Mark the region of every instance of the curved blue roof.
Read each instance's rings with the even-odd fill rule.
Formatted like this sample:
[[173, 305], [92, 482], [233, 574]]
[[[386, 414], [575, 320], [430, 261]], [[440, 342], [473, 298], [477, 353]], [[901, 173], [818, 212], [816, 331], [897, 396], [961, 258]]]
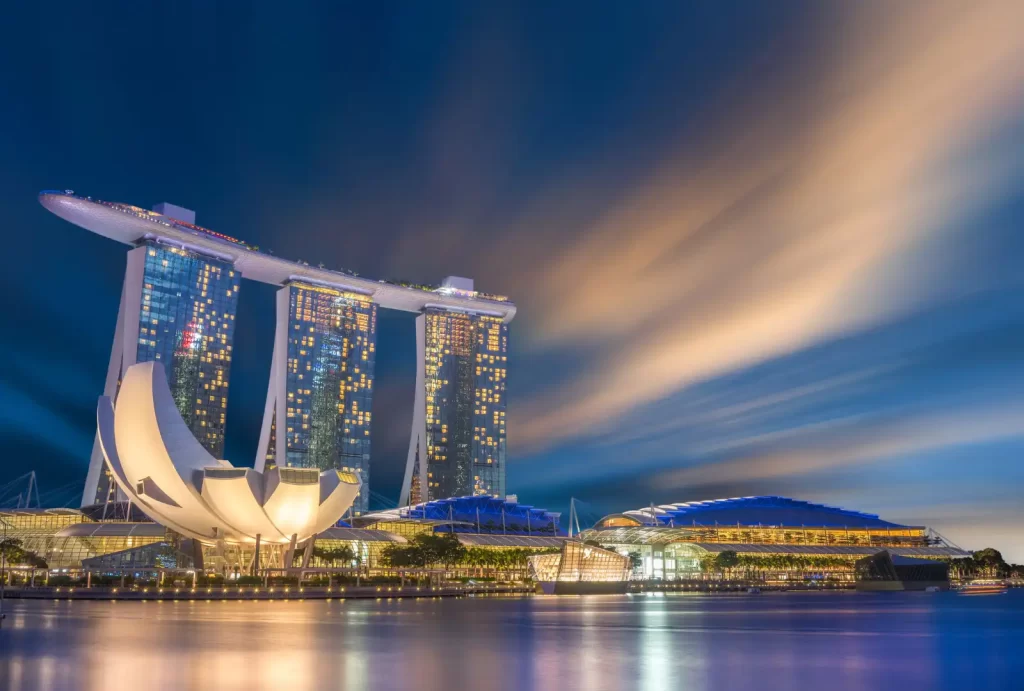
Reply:
[[[658, 525], [682, 527], [694, 525], [707, 526], [720, 525], [810, 527], [844, 528], [901, 528], [905, 526], [882, 520], [876, 515], [776, 496], [756, 496], [749, 497], [689, 502], [653, 506]], [[623, 514], [649, 525], [653, 523], [649, 506]]]
[[[543, 532], [560, 534], [559, 525], [560, 514], [487, 495], [470, 495], [432, 501], [397, 510], [398, 518], [441, 520], [472, 524], [472, 531], [476, 532], [476, 524], [479, 518], [480, 527], [483, 532], [522, 532], [526, 533]], [[454, 531], [459, 532], [461, 528], [456, 526]]]

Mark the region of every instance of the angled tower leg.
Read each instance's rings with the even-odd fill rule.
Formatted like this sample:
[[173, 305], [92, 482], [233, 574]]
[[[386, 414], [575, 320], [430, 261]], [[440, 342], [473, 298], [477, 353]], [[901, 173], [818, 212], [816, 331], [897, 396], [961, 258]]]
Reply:
[[289, 287], [279, 289], [276, 298], [276, 326], [268, 391], [260, 439], [254, 466], [258, 472], [263, 472], [268, 461], [278, 465], [286, 466], [286, 434], [287, 426], [286, 411], [288, 351], [289, 303]]
[[[230, 263], [155, 239], [148, 239], [127, 253], [127, 265], [114, 341], [103, 394], [116, 400], [123, 372], [138, 362], [161, 360], [169, 377], [176, 406], [200, 443], [217, 459], [222, 456], [234, 322], [241, 276]], [[107, 473], [99, 447], [95, 443], [83, 496], [83, 506], [117, 499], [116, 486]]]
[[428, 500], [427, 490], [426, 421], [425, 383], [425, 328], [426, 318], [424, 314], [420, 314], [415, 321], [417, 351], [416, 352], [417, 364], [411, 436], [404, 478], [399, 501], [399, 507]]
[[[142, 300], [142, 287], [145, 262], [145, 248], [137, 248], [127, 252], [127, 262], [112, 348], [103, 394], [115, 399], [124, 370], [136, 362], [139, 327], [139, 311]], [[86, 506], [115, 500], [118, 491], [108, 475], [104, 466], [103, 455], [96, 436], [93, 446], [81, 506]]]
[[359, 474], [362, 484], [352, 508], [357, 515], [368, 510], [373, 381], [375, 366], [377, 306], [367, 294], [353, 292], [341, 286], [291, 280], [277, 292], [274, 350], [260, 442], [254, 467], [262, 471], [269, 462], [284, 467], [331, 469]]

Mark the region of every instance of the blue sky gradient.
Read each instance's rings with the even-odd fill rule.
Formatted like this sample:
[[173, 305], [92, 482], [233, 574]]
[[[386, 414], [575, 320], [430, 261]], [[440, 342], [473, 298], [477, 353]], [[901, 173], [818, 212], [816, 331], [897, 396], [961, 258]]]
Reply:
[[[73, 501], [84, 478], [117, 309], [125, 248], [63, 222], [37, 205], [36, 192], [53, 187], [147, 207], [164, 200], [197, 210], [198, 223], [288, 256], [374, 276], [433, 282], [448, 274], [473, 276], [481, 290], [509, 294], [520, 307], [511, 332], [508, 487], [526, 501], [559, 511], [576, 495], [593, 515], [655, 503], [754, 494], [779, 494], [880, 513], [887, 519], [933, 526], [965, 548], [991, 545], [1024, 562], [1024, 231], [1024, 10], [1019, 3], [681, 3], [605, 4], [489, 3], [211, 6], [207, 3], [82, 5], [14, 3], [0, 50], [0, 194], [5, 256], [0, 420], [6, 449], [0, 484], [34, 467], [53, 502]], [[379, 505], [396, 500], [408, 441], [414, 371], [412, 315], [381, 312], [374, 412], [373, 488]], [[246, 465], [255, 454], [272, 344], [274, 288], [247, 282], [241, 292], [228, 412], [227, 459]]]

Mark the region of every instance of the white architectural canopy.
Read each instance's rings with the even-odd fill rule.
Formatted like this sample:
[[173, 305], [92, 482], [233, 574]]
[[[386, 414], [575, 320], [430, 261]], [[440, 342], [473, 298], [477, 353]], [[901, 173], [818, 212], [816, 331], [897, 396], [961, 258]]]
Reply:
[[109, 396], [100, 397], [97, 410], [99, 440], [106, 463], [121, 490], [152, 519], [188, 537], [205, 542], [255, 542], [258, 535], [262, 542], [284, 544], [294, 540], [301, 541], [334, 526], [351, 504], [359, 491], [360, 481], [355, 474], [331, 470], [320, 473], [317, 469], [273, 468], [261, 473], [249, 468], [236, 468], [226, 461], [215, 459], [197, 442], [175, 406], [162, 363], [155, 361], [133, 365], [125, 371], [115, 406]]

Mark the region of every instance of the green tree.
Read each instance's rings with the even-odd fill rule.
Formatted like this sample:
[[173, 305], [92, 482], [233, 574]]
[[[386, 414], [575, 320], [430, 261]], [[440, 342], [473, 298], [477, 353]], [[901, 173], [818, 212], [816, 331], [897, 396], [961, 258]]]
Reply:
[[716, 568], [716, 555], [710, 554], [705, 554], [700, 559], [701, 570], [706, 573], [713, 572]]
[[1007, 569], [1007, 565], [999, 551], [992, 548], [986, 548], [973, 553], [973, 560], [984, 573], [989, 576], [998, 576], [1004, 573]]
[[974, 576], [978, 566], [973, 557], [958, 558], [952, 559], [949, 561], [951, 576], [957, 579], [966, 579]]
[[381, 552], [383, 565], [397, 568], [434, 566], [439, 564], [448, 569], [466, 559], [467, 551], [454, 534], [424, 533], [413, 537], [408, 545], [390, 545]]
[[735, 567], [740, 563], [739, 558], [736, 552], [732, 550], [726, 550], [716, 555], [714, 562], [716, 567], [724, 571], [727, 571]]
[[457, 537], [452, 533], [439, 534], [435, 533], [426, 533], [415, 536], [411, 543], [422, 551], [425, 564], [442, 564], [445, 568], [449, 568], [465, 557], [466, 549], [459, 541]]
[[313, 557], [330, 566], [340, 565], [349, 565], [356, 560], [356, 554], [350, 545], [343, 545], [335, 548], [326, 548], [314, 546], [313, 551]]
[[10, 537], [5, 539], [0, 540], [0, 551], [8, 564], [27, 565], [39, 568], [46, 568], [47, 564], [45, 560], [40, 557], [34, 552], [23, 549], [23, 543], [20, 539]]
[[416, 545], [408, 545], [390, 544], [381, 551], [381, 564], [386, 567], [401, 568], [424, 567], [426, 563], [423, 553]]

